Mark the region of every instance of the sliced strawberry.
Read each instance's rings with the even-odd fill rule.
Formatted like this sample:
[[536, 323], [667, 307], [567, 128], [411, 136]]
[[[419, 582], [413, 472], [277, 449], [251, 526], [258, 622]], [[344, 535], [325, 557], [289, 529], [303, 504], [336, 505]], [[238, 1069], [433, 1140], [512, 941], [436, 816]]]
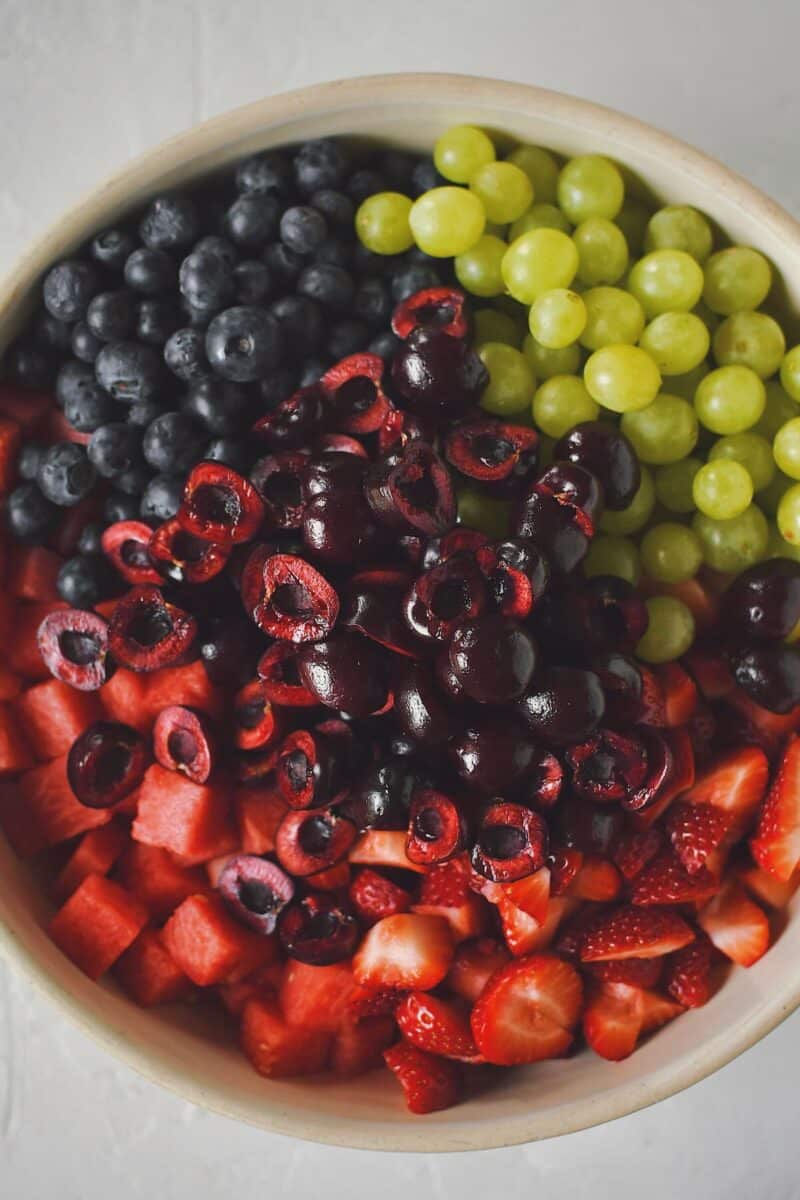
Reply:
[[567, 890], [567, 894], [583, 900], [606, 902], [616, 899], [622, 889], [622, 880], [619, 870], [611, 861], [598, 855], [586, 856], [575, 878]]
[[421, 1115], [451, 1107], [460, 1097], [462, 1087], [461, 1072], [457, 1064], [430, 1054], [406, 1042], [400, 1042], [384, 1052], [383, 1057], [386, 1064], [398, 1080], [404, 1092], [407, 1108], [413, 1113]]
[[610, 983], [599, 989], [590, 997], [583, 1014], [583, 1032], [588, 1045], [600, 1056], [611, 1061], [620, 1061], [631, 1055], [635, 1049], [642, 1030], [643, 1020], [641, 989], [622, 983]]
[[788, 737], [793, 733], [800, 731], [800, 705], [785, 714], [776, 714], [755, 703], [741, 688], [736, 688], [726, 696], [724, 703], [732, 708], [742, 726], [743, 740], [751, 741], [771, 755], [778, 752]]
[[503, 885], [503, 891], [508, 901], [536, 921], [540, 926], [546, 917], [550, 895], [551, 879], [549, 867], [541, 867], [540, 869], [520, 880]]
[[786, 907], [800, 886], [800, 869], [796, 870], [792, 877], [787, 882], [782, 882], [776, 879], [774, 875], [756, 866], [750, 866], [741, 871], [740, 876], [741, 881], [745, 886], [757, 899], [773, 909], [782, 909]]
[[519, 958], [531, 953], [540, 947], [542, 924], [515, 905], [505, 897], [501, 897], [497, 905], [497, 909], [505, 942], [513, 957]]
[[368, 1017], [393, 1015], [398, 1004], [405, 994], [403, 991], [393, 988], [369, 988], [356, 985], [351, 990], [348, 998], [347, 1009], [348, 1018], [352, 1020], [360, 1020]]
[[639, 906], [665, 905], [706, 902], [720, 889], [718, 879], [706, 867], [702, 867], [692, 875], [688, 873], [672, 849], [665, 849], [632, 882], [630, 896], [632, 903]]
[[762, 749], [752, 746], [746, 746], [728, 753], [703, 770], [697, 777], [694, 784], [682, 797], [682, 803], [693, 805], [711, 805], [729, 814], [731, 822], [729, 835], [732, 840], [738, 839], [750, 826], [766, 790], [769, 774], [769, 763]]
[[477, 1059], [479, 1054], [472, 1035], [469, 1019], [465, 1012], [453, 1004], [421, 991], [411, 991], [396, 1008], [395, 1018], [402, 1033], [407, 1040], [419, 1048], [446, 1058], [468, 1061]]
[[672, 909], [623, 906], [602, 914], [593, 921], [581, 939], [580, 956], [582, 961], [600, 961], [615, 959], [656, 957], [673, 952], [692, 941], [694, 933], [685, 921]]
[[707, 1003], [713, 993], [712, 975], [713, 947], [707, 936], [701, 933], [688, 945], [669, 957], [665, 964], [664, 986], [669, 995], [686, 1008], [700, 1007]]
[[653, 991], [643, 989], [641, 998], [642, 1004], [642, 1033], [648, 1033], [659, 1028], [684, 1011], [684, 1006]]
[[372, 869], [366, 868], [356, 874], [349, 888], [349, 896], [356, 913], [364, 924], [373, 924], [384, 917], [407, 911], [411, 903], [411, 896], [406, 890]]
[[549, 859], [550, 867], [550, 889], [553, 896], [561, 895], [566, 891], [576, 876], [583, 863], [583, 856], [582, 852], [572, 847], [560, 847], [552, 851]]
[[349, 861], [353, 863], [376, 866], [394, 867], [421, 873], [425, 872], [426, 868], [409, 860], [406, 854], [406, 844], [407, 834], [405, 830], [389, 830], [369, 829], [354, 842], [348, 854]]
[[479, 1050], [487, 1061], [499, 1065], [531, 1063], [564, 1054], [573, 1042], [572, 1030], [579, 1019], [583, 996], [581, 977], [571, 965], [553, 956], [536, 955], [511, 964], [497, 972], [489, 981], [474, 1007], [471, 1016], [472, 1031]]
[[751, 853], [757, 864], [781, 882], [787, 882], [800, 864], [800, 737], [794, 736], [788, 741], [772, 784], [761, 806], [755, 833], [750, 842]]
[[626, 830], [618, 840], [612, 853], [613, 860], [626, 880], [632, 880], [659, 852], [663, 846], [663, 835], [658, 827], [641, 830]]
[[454, 943], [480, 936], [486, 931], [488, 915], [485, 902], [472, 892], [469, 883], [470, 873], [467, 858], [461, 857], [436, 866], [428, 870], [421, 884], [418, 903], [412, 906], [415, 913], [444, 919], [448, 922]]
[[562, 896], [552, 896], [549, 902], [546, 919], [539, 928], [530, 951], [542, 951], [548, 948], [553, 942], [561, 925], [574, 911], [579, 902], [572, 897]]
[[353, 961], [354, 974], [357, 984], [371, 988], [431, 989], [442, 981], [447, 973], [453, 958], [453, 940], [448, 923], [442, 917], [415, 913], [404, 913], [384, 918], [367, 931]]
[[673, 848], [685, 869], [691, 874], [702, 870], [708, 858], [722, 843], [732, 824], [732, 819], [729, 813], [715, 805], [702, 803], [693, 804], [679, 803], [671, 807], [665, 818], [665, 827], [670, 837]]
[[652, 988], [656, 986], [661, 976], [664, 960], [660, 958], [630, 958], [619, 960], [611, 960], [585, 964], [586, 969], [592, 977], [603, 983], [622, 983], [641, 988]]
[[698, 915], [698, 921], [716, 948], [740, 966], [748, 967], [757, 961], [768, 949], [770, 941], [769, 923], [765, 913], [747, 894], [743, 887], [736, 881], [731, 881]]
[[662, 689], [664, 710], [664, 726], [675, 727], [687, 724], [695, 710], [697, 703], [697, 687], [690, 675], [675, 661], [652, 668]]
[[509, 963], [509, 953], [505, 946], [492, 938], [481, 938], [465, 942], [458, 946], [453, 962], [446, 978], [446, 983], [452, 992], [471, 1003], [475, 1002], [491, 976], [498, 970]]

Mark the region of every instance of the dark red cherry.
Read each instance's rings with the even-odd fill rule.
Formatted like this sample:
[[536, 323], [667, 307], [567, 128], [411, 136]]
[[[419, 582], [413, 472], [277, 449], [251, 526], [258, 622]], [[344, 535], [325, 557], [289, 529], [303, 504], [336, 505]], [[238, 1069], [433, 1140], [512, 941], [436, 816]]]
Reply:
[[251, 674], [253, 657], [258, 653], [259, 633], [242, 615], [231, 616], [227, 613], [223, 616], [216, 616], [207, 623], [200, 639], [200, 658], [209, 680], [216, 687], [237, 688], [243, 685]]
[[306, 464], [302, 479], [303, 497], [307, 502], [319, 496], [337, 493], [360, 493], [367, 467], [366, 459], [353, 453], [328, 451], [312, 459], [306, 459]]
[[482, 793], [490, 795], [507, 792], [523, 781], [537, 758], [537, 747], [518, 723], [505, 717], [494, 717], [471, 723], [451, 740], [449, 747], [449, 753], [455, 769], [464, 782]]
[[479, 567], [486, 578], [491, 599], [503, 615], [521, 620], [528, 616], [547, 589], [550, 577], [550, 570], [547, 561], [533, 543], [523, 538], [511, 538], [485, 546], [476, 550], [476, 557]]
[[585, 740], [601, 723], [605, 710], [604, 693], [598, 676], [593, 672], [571, 667], [552, 667], [537, 679], [535, 686], [515, 703], [515, 710], [534, 736], [547, 744], [568, 745]]
[[464, 340], [455, 338], [442, 331], [426, 331], [418, 329], [395, 354], [392, 361], [392, 385], [411, 410], [438, 419], [464, 416], [467, 409], [478, 400], [488, 381], [488, 371], [479, 356]]
[[343, 596], [339, 621], [340, 625], [359, 633], [395, 652], [410, 657], [417, 657], [420, 652], [420, 645], [409, 630], [402, 616], [402, 603], [408, 586], [406, 573], [398, 573], [400, 581], [367, 578], [368, 575], [377, 576], [378, 572], [365, 573], [352, 579], [350, 587]]
[[264, 503], [266, 515], [271, 525], [279, 529], [297, 529], [301, 527], [304, 507], [303, 483], [309, 459], [307, 454], [296, 451], [282, 451], [258, 459], [250, 473], [250, 479]]
[[736, 682], [755, 703], [773, 713], [784, 714], [789, 712], [800, 703], [800, 652], [793, 646], [777, 642], [769, 642], [737, 648], [729, 652], [729, 659]]
[[578, 850], [585, 854], [595, 854], [608, 855], [628, 824], [622, 807], [615, 805], [598, 805], [577, 794], [567, 790], [557, 807], [553, 811], [550, 818], [554, 832], [560, 843], [569, 848]]
[[588, 580], [582, 580], [560, 598], [560, 615], [564, 631], [571, 641], [578, 643], [592, 651], [615, 650], [633, 650], [647, 629], [648, 615], [644, 600], [630, 582], [615, 576], [596, 576]]
[[631, 812], [639, 812], [650, 808], [658, 799], [663, 789], [679, 770], [685, 769], [685, 764], [677, 762], [670, 743], [664, 735], [653, 729], [642, 729], [641, 738], [645, 748], [647, 760], [647, 771], [644, 779], [637, 789], [623, 797], [621, 801], [622, 807]]
[[319, 383], [300, 389], [258, 420], [253, 427], [253, 432], [273, 450], [283, 450], [298, 449], [309, 445], [324, 429], [325, 407], [325, 394]]
[[324, 433], [317, 438], [314, 449], [321, 455], [332, 453], [341, 453], [359, 457], [363, 460], [369, 459], [368, 453], [362, 442], [352, 436], [335, 433]]
[[167, 769], [181, 772], [195, 783], [202, 784], [207, 781], [213, 769], [216, 752], [216, 743], [205, 715], [190, 708], [177, 705], [170, 705], [162, 710], [156, 719], [153, 731], [153, 748], [156, 761]]
[[407, 826], [412, 799], [416, 790], [428, 782], [421, 776], [411, 755], [390, 758], [368, 769], [358, 777], [348, 796], [340, 807], [340, 811], [361, 830], [370, 828], [387, 829], [400, 829]]
[[539, 814], [521, 805], [499, 802], [491, 805], [484, 814], [476, 843], [471, 854], [471, 864], [479, 874], [494, 882], [511, 882], [528, 876], [545, 864], [548, 851], [547, 827]]
[[368, 353], [360, 353], [346, 357], [329, 369], [321, 378], [320, 385], [325, 395], [329, 424], [336, 430], [351, 434], [362, 435], [375, 432], [381, 428], [392, 406], [381, 386], [384, 369], [384, 362], [379, 356]]
[[[272, 543], [259, 543], [244, 548], [246, 556], [243, 562], [237, 562], [238, 554], [230, 560], [229, 572], [239, 590], [243, 606], [248, 616], [255, 621], [255, 610], [262, 603], [264, 596], [264, 567], [268, 559], [276, 553], [276, 545]], [[239, 568], [238, 581], [235, 574], [237, 566]]]
[[310, 554], [324, 564], [358, 564], [369, 558], [385, 540], [385, 530], [378, 522], [362, 494], [338, 490], [316, 496], [305, 504], [302, 526], [304, 544]]
[[606, 506], [612, 510], [624, 509], [630, 504], [641, 484], [641, 471], [638, 458], [630, 441], [610, 422], [592, 421], [577, 424], [557, 442], [553, 452], [555, 460], [566, 460], [575, 463], [597, 477], [602, 487]]
[[287, 735], [280, 747], [276, 764], [276, 779], [282, 796], [290, 807], [298, 810], [321, 807], [335, 802], [345, 783], [350, 756], [350, 746], [346, 743], [353, 738], [349, 732], [335, 736], [315, 730], [297, 730]]
[[440, 745], [453, 734], [453, 720], [447, 701], [435, 684], [430, 668], [425, 664], [407, 659], [397, 665], [394, 684], [394, 714], [402, 731], [417, 742], [429, 745]]
[[335, 897], [326, 892], [313, 892], [286, 907], [281, 915], [278, 927], [279, 938], [288, 958], [315, 966], [330, 965], [351, 957], [359, 941], [360, 931], [355, 917], [338, 903]]
[[411, 807], [406, 845], [406, 853], [410, 861], [422, 865], [433, 865], [447, 860], [464, 849], [466, 842], [466, 824], [463, 812], [454, 800], [441, 792], [428, 788], [416, 791]]
[[294, 897], [294, 884], [290, 877], [276, 864], [258, 856], [249, 854], [237, 854], [228, 861], [220, 874], [217, 886], [220, 894], [234, 915], [243, 923], [263, 934], [268, 935], [274, 932], [279, 916]]
[[535, 807], [539, 809], [549, 809], [554, 807], [561, 796], [564, 779], [564, 770], [562, 764], [552, 752], [541, 747], [537, 747], [532, 761], [524, 776], [515, 789], [515, 795], [529, 807]]
[[721, 617], [726, 627], [745, 640], [782, 640], [789, 636], [800, 620], [800, 563], [785, 558], [773, 558], [763, 563], [759, 563], [738, 575], [726, 592], [721, 610]]
[[165, 600], [160, 590], [150, 585], [131, 589], [117, 604], [109, 622], [108, 639], [109, 649], [117, 663], [136, 671], [151, 671], [176, 664], [186, 657], [197, 635], [197, 622], [193, 616]]
[[374, 465], [366, 475], [364, 490], [368, 503], [381, 522], [398, 531], [418, 531], [428, 536], [444, 534], [456, 523], [456, 500], [449, 468], [428, 444], [414, 441], [407, 445], [400, 456], [392, 455]]
[[298, 650], [298, 671], [301, 682], [321, 705], [343, 711], [353, 717], [364, 717], [382, 711], [391, 699], [385, 652], [372, 641], [350, 633], [338, 632], [324, 641], [304, 643]]
[[606, 729], [601, 729], [586, 741], [569, 747], [564, 755], [571, 772], [572, 787], [582, 796], [599, 803], [619, 801], [635, 793], [645, 780], [648, 765], [645, 748], [640, 740]]
[[469, 696], [480, 704], [505, 704], [520, 696], [527, 687], [535, 670], [537, 654], [533, 639], [519, 623], [500, 614], [489, 614], [460, 624], [453, 634], [449, 649], [450, 665]]
[[81, 691], [93, 691], [99, 689], [110, 675], [107, 659], [109, 647], [109, 627], [104, 618], [87, 610], [65, 609], [50, 613], [42, 621], [37, 632], [37, 643], [40, 655], [51, 674], [58, 679]]
[[556, 461], [539, 476], [538, 485], [561, 499], [584, 509], [594, 522], [603, 514], [604, 498], [602, 486], [595, 475], [576, 463], [568, 461]]
[[264, 695], [271, 703], [287, 707], [314, 707], [317, 703], [316, 699], [300, 681], [297, 664], [297, 649], [292, 643], [277, 641], [265, 651], [258, 663], [257, 672], [262, 682]]
[[445, 438], [444, 452], [448, 462], [466, 477], [491, 488], [493, 493], [512, 496], [536, 468], [538, 449], [538, 434], [528, 427], [506, 424], [491, 420], [479, 420], [453, 426]]
[[[470, 552], [476, 554], [482, 548], [488, 545], [489, 539], [485, 533], [465, 526], [459, 525], [438, 539], [432, 539], [426, 547], [426, 566], [433, 566], [461, 552]], [[432, 561], [427, 562], [429, 556]]]
[[256, 679], [245, 685], [236, 695], [233, 702], [234, 739], [238, 748], [246, 751], [259, 749], [274, 745], [280, 735], [280, 724], [277, 712], [266, 697], [262, 680]]
[[419, 577], [408, 592], [403, 603], [402, 613], [410, 630], [424, 640], [448, 641], [457, 627], [462, 623], [483, 613], [487, 604], [487, 590], [485, 581], [474, 556], [468, 552], [458, 552]]
[[434, 676], [439, 689], [450, 699], [461, 702], [469, 700], [463, 684], [454, 671], [450, 662], [449, 647], [444, 645], [434, 658]]
[[204, 540], [186, 532], [177, 519], [173, 518], [165, 522], [151, 535], [148, 548], [149, 558], [157, 569], [156, 578], [160, 583], [164, 578], [177, 583], [202, 584], [219, 575], [226, 566], [230, 556], [230, 547]]
[[595, 654], [590, 663], [591, 669], [598, 675], [605, 693], [606, 703], [606, 718], [615, 726], [625, 728], [646, 718], [648, 710], [648, 690], [655, 689], [650, 700], [661, 699], [656, 693], [659, 689], [655, 678], [649, 670], [632, 658], [616, 650]]
[[554, 569], [564, 574], [572, 573], [586, 556], [594, 531], [594, 525], [586, 511], [536, 484], [518, 506], [512, 522], [514, 534], [529, 540], [539, 547]]
[[143, 736], [129, 726], [118, 722], [100, 721], [89, 726], [72, 744], [67, 759], [67, 779], [72, 790], [79, 802], [87, 807], [99, 809], [112, 807], [131, 793], [139, 786], [149, 762], [149, 755]]
[[457, 338], [465, 338], [468, 330], [464, 293], [455, 288], [435, 287], [418, 291], [398, 305], [393, 314], [391, 323], [392, 331], [404, 341], [419, 329], [428, 333], [438, 331]]
[[350, 821], [329, 810], [315, 809], [302, 811], [290, 811], [283, 817], [275, 836], [275, 851], [279, 861], [286, 871], [297, 877], [304, 877], [333, 866], [345, 857], [356, 836], [356, 828]]
[[297, 643], [325, 638], [333, 628], [339, 613], [339, 599], [334, 589], [323, 575], [302, 558], [287, 554], [272, 554], [263, 563], [261, 597], [252, 610], [255, 622], [270, 636]]
[[264, 505], [253, 484], [223, 463], [215, 462], [202, 462], [192, 470], [185, 484], [183, 502], [177, 514], [178, 521], [187, 532], [205, 540], [222, 544], [240, 543], [252, 540], [264, 520]]
[[152, 561], [149, 551], [152, 529], [142, 521], [118, 521], [106, 528], [101, 537], [101, 546], [104, 553], [121, 577], [127, 582], [134, 585], [151, 583], [156, 584], [161, 583], [161, 576]]

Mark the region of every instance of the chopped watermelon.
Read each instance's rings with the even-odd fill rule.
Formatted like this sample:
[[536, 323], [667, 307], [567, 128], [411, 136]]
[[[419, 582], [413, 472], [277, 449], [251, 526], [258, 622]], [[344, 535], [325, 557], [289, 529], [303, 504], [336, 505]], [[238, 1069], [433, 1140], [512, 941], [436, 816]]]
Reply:
[[198, 986], [206, 986], [243, 979], [257, 968], [275, 959], [278, 947], [274, 939], [248, 930], [231, 915], [221, 899], [201, 894], [190, 897], [181, 904], [164, 927], [163, 934], [166, 947], [183, 972]]
[[23, 731], [25, 724], [19, 720], [14, 708], [5, 703], [0, 703], [0, 775], [13, 774], [33, 766], [34, 758], [28, 739]]
[[136, 1003], [144, 1008], [177, 1001], [192, 994], [194, 986], [169, 953], [160, 932], [152, 929], [144, 929], [136, 940], [117, 962], [114, 973], [120, 984]]
[[180, 773], [168, 770], [154, 763], [147, 771], [138, 793], [138, 812], [132, 828], [133, 838], [148, 845], [159, 846], [178, 856], [187, 865], [195, 865], [238, 848], [238, 840], [230, 822], [227, 789], [222, 785], [198, 785]]
[[84, 834], [54, 882], [51, 891], [55, 900], [62, 901], [69, 897], [90, 874], [107, 875], [129, 842], [128, 833], [119, 825], [113, 823], [91, 830]]
[[286, 1022], [276, 1001], [253, 997], [244, 1007], [241, 1028], [241, 1042], [243, 1050], [257, 1072], [268, 1077], [282, 1078], [316, 1073], [324, 1069], [331, 1049], [331, 1034], [290, 1025]]
[[89, 725], [103, 717], [102, 709], [96, 693], [80, 691], [57, 679], [51, 679], [27, 690], [14, 704], [15, 711], [37, 758], [43, 762], [67, 753], [75, 740]]
[[247, 788], [239, 787], [234, 794], [234, 805], [241, 847], [244, 852], [259, 855], [270, 853], [275, 849], [275, 831], [288, 810], [288, 806], [276, 788], [270, 787]]
[[66, 757], [62, 756], [44, 765], [35, 767], [25, 772], [16, 783], [4, 787], [0, 793], [0, 823], [14, 850], [20, 857], [27, 858], [48, 847], [109, 823], [113, 817], [109, 810], [88, 808], [77, 801], [66, 779]]
[[329, 1032], [338, 1030], [346, 1016], [354, 982], [351, 964], [347, 961], [326, 966], [315, 966], [292, 960], [284, 973], [280, 993], [280, 1004], [285, 1019], [291, 1024]]
[[51, 938], [67, 956], [93, 980], [103, 975], [133, 942], [147, 923], [148, 915], [143, 905], [116, 883], [100, 875], [89, 875], [66, 902], [51, 921], [48, 930]]
[[181, 866], [165, 849], [132, 841], [123, 852], [115, 873], [122, 884], [143, 903], [155, 920], [164, 920], [181, 904], [193, 894], [212, 893], [202, 868]]
[[39, 546], [27, 547], [17, 546], [12, 559], [10, 574], [13, 596], [23, 600], [43, 602], [59, 601], [59, 597], [56, 586], [57, 577], [63, 561], [60, 556], [45, 547]]

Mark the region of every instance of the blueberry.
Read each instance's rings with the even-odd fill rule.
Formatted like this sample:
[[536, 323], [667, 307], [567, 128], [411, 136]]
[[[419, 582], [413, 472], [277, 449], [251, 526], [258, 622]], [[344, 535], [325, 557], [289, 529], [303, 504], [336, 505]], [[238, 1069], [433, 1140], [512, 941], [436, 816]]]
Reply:
[[278, 321], [282, 338], [285, 358], [291, 361], [301, 361], [307, 355], [314, 352], [321, 345], [325, 329], [325, 323], [322, 310], [319, 305], [305, 297], [299, 296], [285, 296], [270, 305], [267, 311]]
[[163, 195], [153, 199], [147, 209], [140, 223], [139, 230], [142, 241], [150, 248], [169, 250], [188, 246], [196, 239], [198, 232], [198, 215], [194, 202], [186, 197], [174, 195]]
[[33, 341], [46, 351], [56, 353], [68, 353], [71, 345], [72, 327], [71, 325], [54, 317], [44, 309], [38, 314], [33, 327]]
[[388, 324], [393, 306], [391, 297], [385, 284], [380, 278], [369, 278], [360, 283], [355, 292], [352, 307], [354, 314], [363, 321], [371, 328], [380, 329]]
[[128, 407], [124, 415], [125, 421], [129, 424], [144, 429], [159, 416], [166, 411], [165, 405], [153, 400], [142, 401]]
[[297, 186], [303, 195], [308, 196], [322, 189], [337, 188], [344, 177], [347, 165], [341, 146], [335, 141], [328, 139], [319, 139], [304, 143], [297, 152], [294, 159], [294, 175]]
[[183, 317], [176, 303], [172, 299], [148, 298], [139, 303], [136, 313], [136, 334], [139, 340], [155, 346], [163, 346], [169, 338], [183, 323]]
[[164, 347], [164, 359], [169, 370], [183, 382], [188, 383], [203, 378], [209, 377], [211, 373], [205, 353], [205, 335], [203, 330], [189, 327], [184, 327], [174, 332], [168, 339]]
[[63, 507], [72, 506], [87, 496], [94, 486], [96, 475], [93, 465], [89, 460], [84, 446], [71, 442], [62, 442], [48, 447], [41, 459], [37, 475], [37, 483], [43, 495], [54, 504]]
[[377, 169], [392, 189], [407, 193], [412, 185], [413, 173], [418, 161], [415, 156], [399, 150], [391, 149], [380, 154], [377, 164]]
[[135, 250], [137, 243], [135, 238], [129, 231], [113, 228], [101, 232], [94, 237], [90, 245], [90, 252], [95, 261], [103, 266], [112, 270], [122, 270], [129, 255]]
[[369, 330], [366, 324], [362, 321], [350, 318], [346, 318], [332, 324], [328, 330], [326, 344], [326, 348], [332, 359], [339, 360], [364, 349], [369, 339]]
[[115, 589], [116, 577], [113, 569], [103, 554], [94, 552], [79, 554], [65, 561], [59, 570], [56, 585], [59, 596], [72, 608], [89, 609], [105, 598]]
[[226, 437], [215, 439], [206, 446], [203, 457], [207, 460], [211, 460], [221, 462], [230, 467], [241, 474], [246, 474], [251, 464], [251, 458], [244, 443], [238, 439]]
[[77, 358], [86, 363], [93, 363], [103, 344], [91, 331], [85, 321], [79, 321], [72, 327], [71, 338], [71, 348], [73, 353]]
[[414, 166], [411, 176], [411, 182], [410, 195], [415, 198], [428, 191], [441, 185], [445, 182], [433, 163], [430, 159], [423, 159]]
[[79, 536], [77, 544], [77, 550], [82, 554], [93, 554], [101, 552], [102, 546], [102, 535], [104, 527], [102, 524], [95, 522], [89, 522], [83, 528]]
[[367, 346], [367, 351], [377, 355], [385, 361], [389, 361], [402, 344], [400, 340], [390, 331], [384, 331], [376, 336]]
[[201, 380], [191, 386], [182, 404], [182, 410], [185, 414], [212, 434], [225, 435], [240, 431], [247, 422], [247, 417], [251, 402], [249, 393], [242, 385], [220, 379]]
[[175, 287], [177, 276], [175, 261], [162, 249], [143, 247], [132, 252], [126, 260], [124, 268], [124, 278], [127, 285], [136, 291], [146, 295], [156, 295], [167, 291]]
[[93, 390], [88, 389], [81, 395], [73, 395], [63, 403], [64, 417], [71, 427], [81, 433], [91, 433], [102, 425], [112, 422], [117, 414], [117, 407], [113, 400], [97, 384]]
[[250, 192], [240, 196], [229, 207], [223, 220], [224, 231], [236, 245], [249, 249], [254, 249], [264, 246], [277, 232], [281, 209], [278, 200], [271, 194], [260, 192]]
[[96, 380], [95, 373], [91, 365], [73, 359], [65, 362], [58, 372], [55, 385], [55, 396], [57, 404], [63, 408], [66, 403], [78, 401], [88, 394], [94, 395], [98, 393], [107, 396]]
[[281, 242], [276, 242], [267, 246], [262, 254], [262, 259], [275, 278], [277, 286], [283, 285], [287, 288], [291, 288], [300, 274], [305, 264], [302, 257]]
[[17, 462], [18, 475], [24, 480], [28, 481], [35, 480], [37, 475], [42, 458], [46, 450], [45, 446], [32, 442], [28, 442], [21, 447]]
[[161, 389], [163, 382], [162, 364], [158, 352], [152, 347], [129, 341], [107, 343], [100, 352], [95, 362], [96, 381], [115, 399], [127, 403], [133, 403], [154, 398]]
[[274, 316], [255, 306], [236, 306], [223, 312], [213, 319], [208, 328], [205, 342], [207, 358], [213, 369], [224, 378], [238, 382], [249, 382], [262, 377], [277, 365], [281, 356], [281, 329]]
[[113, 479], [141, 461], [142, 430], [134, 426], [121, 422], [112, 422], [99, 428], [93, 433], [87, 448], [88, 456], [98, 473], [105, 478]]
[[328, 229], [326, 220], [317, 210], [308, 206], [295, 206], [285, 210], [280, 221], [280, 235], [283, 242], [288, 248], [302, 255], [312, 255], [327, 237]]
[[321, 189], [312, 195], [309, 202], [311, 206], [321, 212], [331, 226], [340, 228], [352, 232], [355, 213], [355, 207], [352, 200], [345, 193], [332, 189]]
[[37, 344], [31, 338], [20, 338], [8, 352], [8, 373], [11, 379], [27, 390], [46, 390], [50, 388], [54, 380], [58, 366], [58, 359], [51, 351]]
[[180, 291], [193, 308], [205, 310], [210, 315], [225, 307], [233, 298], [234, 292], [233, 269], [224, 259], [212, 252], [207, 251], [194, 251], [182, 260], [179, 275]]
[[388, 256], [376, 254], [358, 241], [352, 251], [352, 266], [357, 275], [361, 278], [388, 275], [402, 260], [397, 256]]
[[152, 469], [142, 462], [137, 462], [114, 478], [114, 483], [117, 490], [125, 494], [139, 498], [153, 475]]
[[284, 400], [289, 398], [297, 388], [298, 384], [297, 372], [292, 368], [286, 366], [278, 368], [259, 382], [259, 390], [262, 402], [266, 410], [271, 410]]
[[36, 483], [32, 481], [24, 483], [12, 491], [8, 497], [6, 507], [6, 519], [11, 533], [17, 540], [31, 544], [41, 543], [46, 537], [55, 521], [58, 510], [42, 493]]
[[95, 269], [90, 263], [75, 259], [62, 262], [53, 267], [45, 277], [43, 285], [43, 297], [45, 306], [50, 314], [59, 320], [70, 322], [83, 318], [89, 303], [98, 288], [98, 277]]
[[266, 263], [257, 259], [247, 259], [237, 264], [233, 272], [235, 298], [239, 304], [261, 304], [275, 292], [275, 283], [273, 275]]
[[439, 286], [440, 281], [436, 270], [432, 267], [422, 265], [412, 264], [401, 268], [393, 273], [391, 280], [391, 289], [392, 297], [395, 303], [400, 303], [418, 291], [429, 288]]
[[299, 294], [318, 302], [324, 307], [335, 312], [342, 312], [348, 308], [353, 298], [354, 284], [351, 276], [340, 267], [324, 264], [313, 264], [304, 270], [297, 283], [297, 290]]
[[337, 237], [328, 237], [314, 254], [313, 261], [318, 264], [325, 264], [343, 268], [350, 268], [353, 258], [353, 247], [345, 241]]
[[232, 269], [238, 261], [239, 255], [237, 249], [229, 239], [221, 236], [212, 234], [204, 236], [193, 247], [193, 253], [212, 253]]
[[93, 334], [102, 341], [122, 341], [132, 334], [135, 324], [135, 307], [134, 294], [126, 288], [114, 291], [102, 292], [93, 297], [86, 312], [86, 323]]
[[185, 297], [181, 297], [181, 310], [183, 314], [183, 324], [188, 324], [193, 329], [199, 331], [204, 334], [211, 320], [215, 314], [215, 309], [202, 306], [197, 306], [190, 303]]
[[376, 170], [364, 167], [354, 172], [347, 181], [346, 187], [347, 195], [358, 205], [369, 196], [386, 190], [386, 181]]
[[143, 520], [162, 522], [170, 519], [175, 516], [181, 504], [183, 496], [183, 478], [164, 474], [158, 474], [152, 477], [142, 492], [139, 512]]
[[300, 388], [307, 387], [316, 384], [328, 368], [328, 361], [321, 359], [309, 358], [304, 362], [298, 382]]
[[242, 193], [271, 193], [282, 199], [288, 195], [292, 186], [292, 173], [290, 165], [285, 156], [278, 152], [269, 151], [244, 160], [237, 166], [235, 179], [237, 190]]
[[104, 506], [103, 513], [106, 521], [111, 524], [121, 521], [136, 520], [139, 515], [139, 501], [137, 497], [127, 495], [113, 489], [107, 497]]
[[203, 435], [198, 426], [189, 415], [181, 412], [167, 412], [157, 417], [146, 429], [142, 443], [142, 450], [146, 461], [156, 471], [162, 473], [175, 473], [189, 469], [198, 458], [203, 442]]

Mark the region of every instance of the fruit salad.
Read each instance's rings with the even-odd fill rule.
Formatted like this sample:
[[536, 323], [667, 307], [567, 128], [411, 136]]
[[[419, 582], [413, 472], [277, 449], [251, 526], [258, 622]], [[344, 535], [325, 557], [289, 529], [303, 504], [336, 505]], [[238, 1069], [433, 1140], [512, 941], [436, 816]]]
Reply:
[[414, 1114], [450, 1107], [495, 1070], [585, 1052], [620, 1061], [665, 1023], [710, 1002], [731, 969], [750, 968], [768, 951], [800, 876], [800, 346], [787, 347], [770, 264], [757, 249], [728, 244], [705, 215], [685, 205], [656, 206], [608, 159], [591, 153], [565, 161], [547, 149], [522, 144], [501, 159], [486, 132], [466, 125], [443, 131], [430, 156], [328, 139], [261, 153], [183, 193], [161, 195], [45, 273], [39, 310], [5, 356], [0, 392], [0, 487], [6, 500], [0, 602], [0, 826], [18, 857], [33, 860], [53, 902], [49, 936], [90, 979], [108, 975], [135, 1005], [201, 1004], [217, 1010], [257, 1072], [270, 1077], [391, 1071]]

